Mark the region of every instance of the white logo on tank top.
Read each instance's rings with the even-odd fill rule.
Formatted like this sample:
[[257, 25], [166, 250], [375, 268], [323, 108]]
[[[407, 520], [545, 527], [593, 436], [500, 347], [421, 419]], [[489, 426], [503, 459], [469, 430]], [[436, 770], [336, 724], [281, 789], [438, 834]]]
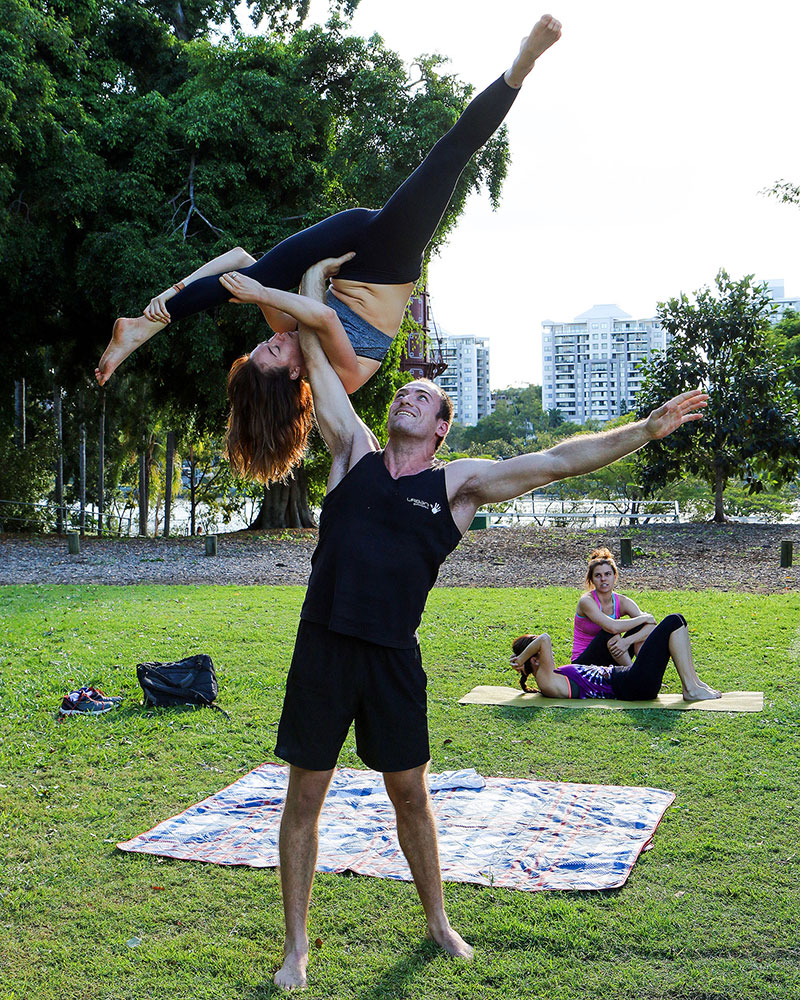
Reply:
[[439, 513], [442, 509], [440, 504], [436, 503], [431, 504], [427, 501], [416, 498], [407, 497], [407, 502], [414, 504], [416, 506], [429, 510], [433, 514]]

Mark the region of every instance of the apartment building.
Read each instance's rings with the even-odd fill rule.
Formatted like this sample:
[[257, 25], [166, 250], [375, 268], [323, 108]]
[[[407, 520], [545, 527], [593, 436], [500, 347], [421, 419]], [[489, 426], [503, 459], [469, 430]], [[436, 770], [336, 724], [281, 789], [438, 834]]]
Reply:
[[474, 426], [480, 418], [492, 412], [493, 408], [489, 384], [490, 352], [488, 339], [466, 335], [451, 335], [441, 334], [440, 339], [443, 362], [447, 365], [447, 369], [434, 379], [450, 396], [454, 404], [454, 419], [463, 425]]
[[655, 352], [665, 350], [669, 339], [657, 318], [635, 319], [615, 304], [597, 305], [568, 322], [544, 321], [542, 327], [543, 385], [542, 405], [545, 410], [558, 409], [566, 419], [581, 423], [589, 419], [607, 420], [634, 408], [636, 395], [641, 385], [641, 364]]
[[789, 310], [800, 314], [800, 297], [789, 297], [785, 296], [784, 279], [770, 279], [766, 281], [770, 294], [777, 308], [772, 320], [773, 323], [777, 323]]

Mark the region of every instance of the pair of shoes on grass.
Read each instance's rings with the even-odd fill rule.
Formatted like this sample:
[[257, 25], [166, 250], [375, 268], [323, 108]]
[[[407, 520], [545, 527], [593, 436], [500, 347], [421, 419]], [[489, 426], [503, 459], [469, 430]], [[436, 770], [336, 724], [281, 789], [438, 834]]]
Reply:
[[96, 688], [84, 686], [78, 690], [70, 692], [64, 697], [58, 715], [96, 715], [105, 713], [116, 707], [123, 701], [122, 697], [105, 695], [102, 691]]

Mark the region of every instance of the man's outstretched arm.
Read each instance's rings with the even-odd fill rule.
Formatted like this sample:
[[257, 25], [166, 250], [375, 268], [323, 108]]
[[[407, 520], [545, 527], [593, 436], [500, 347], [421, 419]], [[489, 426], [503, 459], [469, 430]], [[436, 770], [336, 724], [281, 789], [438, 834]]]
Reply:
[[508, 500], [560, 479], [595, 471], [641, 448], [650, 441], [664, 438], [685, 423], [702, 419], [702, 411], [707, 404], [708, 396], [699, 389], [679, 395], [655, 410], [646, 419], [605, 432], [574, 437], [546, 451], [524, 455], [501, 462], [468, 459], [455, 461], [447, 467], [448, 494], [456, 524], [469, 523], [475, 510], [483, 504]]
[[[376, 438], [355, 412], [343, 384], [330, 363], [315, 333], [301, 323], [298, 327], [299, 339], [312, 391], [316, 419], [322, 436], [333, 458], [333, 462], [327, 488], [331, 489], [367, 451], [377, 450], [379, 446]], [[300, 293], [317, 302], [324, 302], [328, 276], [338, 271], [338, 261], [328, 260], [316, 264], [305, 273], [300, 288]]]

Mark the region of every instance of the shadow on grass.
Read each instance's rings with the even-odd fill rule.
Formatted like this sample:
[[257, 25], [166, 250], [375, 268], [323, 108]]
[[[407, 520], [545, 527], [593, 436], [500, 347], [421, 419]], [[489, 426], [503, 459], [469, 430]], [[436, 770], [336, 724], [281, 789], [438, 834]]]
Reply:
[[125, 701], [115, 708], [103, 713], [87, 713], [74, 716], [64, 716], [55, 711], [54, 718], [60, 722], [69, 722], [75, 719], [88, 717], [102, 721], [103, 725], [126, 724], [138, 720], [159, 720], [168, 723], [185, 716], [192, 716], [197, 712], [208, 712], [211, 718], [229, 721], [219, 707], [188, 703], [184, 703], [167, 706], [155, 706], [144, 704], [139, 690], [139, 701], [136, 700], [136, 694], [125, 695]]
[[[442, 953], [432, 941], [426, 940], [419, 943], [408, 952], [402, 956], [370, 985], [350, 994], [360, 1000], [386, 1000], [404, 996], [406, 984], [429, 962]], [[291, 995], [269, 982], [261, 984], [242, 994], [245, 1000], [264, 1000]], [[307, 991], [300, 994], [305, 1000], [327, 1000], [329, 995], [316, 991], [312, 983]], [[313, 969], [310, 974], [313, 980]]]
[[[539, 725], [569, 726], [579, 722], [586, 722], [598, 717], [598, 712], [624, 719], [636, 725], [638, 729], [662, 733], [671, 731], [680, 723], [683, 712], [678, 710], [650, 709], [628, 709], [564, 708], [560, 706], [549, 708], [515, 708], [504, 706], [495, 706], [493, 715], [507, 722], [537, 727]], [[542, 713], [554, 713], [545, 718]]]

